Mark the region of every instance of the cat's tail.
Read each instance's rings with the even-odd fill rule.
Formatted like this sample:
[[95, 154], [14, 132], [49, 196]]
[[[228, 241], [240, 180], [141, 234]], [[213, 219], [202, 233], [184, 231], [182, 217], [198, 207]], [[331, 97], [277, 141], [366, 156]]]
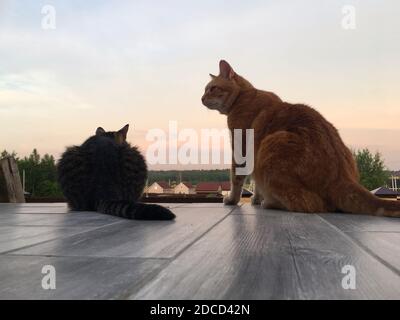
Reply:
[[336, 207], [344, 212], [360, 214], [365, 214], [377, 216], [400, 217], [400, 201], [394, 201], [380, 199], [374, 195], [369, 191], [357, 183], [352, 181], [344, 182], [338, 184], [331, 193], [331, 202], [336, 205]]
[[115, 201], [103, 200], [98, 203], [97, 208], [98, 212], [111, 215], [128, 219], [145, 220], [173, 220], [176, 216], [169, 209], [159, 205], [153, 204], [147, 204], [138, 202], [134, 203], [126, 201]]

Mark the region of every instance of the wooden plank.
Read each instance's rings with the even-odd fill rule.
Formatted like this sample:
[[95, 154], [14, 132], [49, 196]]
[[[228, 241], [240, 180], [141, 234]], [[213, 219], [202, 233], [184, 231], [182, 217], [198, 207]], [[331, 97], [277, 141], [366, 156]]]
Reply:
[[383, 217], [379, 217], [363, 215], [347, 214], [338, 214], [329, 213], [325, 214], [320, 214], [321, 217], [341, 230], [345, 232], [362, 232], [366, 231], [368, 232], [372, 231], [393, 232], [400, 232], [400, 219], [395, 218]]
[[[2, 255], [0, 259], [0, 299], [100, 299], [122, 299], [127, 295], [138, 291], [148, 279], [154, 276], [165, 263], [165, 260], [145, 259], [124, 259], [102, 258], [58, 257], [18, 256]], [[56, 273], [56, 290], [44, 290], [41, 285], [44, 275], [40, 272], [45, 264], [54, 266]]]
[[223, 207], [233, 209], [237, 208], [234, 206], [227, 206], [222, 203], [183, 203], [178, 205], [181, 208], [225, 208]]
[[[230, 215], [174, 260], [138, 293], [131, 296], [132, 299], [400, 299], [400, 277], [368, 254], [350, 239], [316, 215], [280, 212], [277, 216], [259, 215]], [[341, 272], [344, 265], [353, 265], [356, 269], [356, 290], [344, 290], [341, 283], [344, 276]]]
[[7, 206], [0, 206], [0, 217], [1, 215], [2, 214], [66, 214], [70, 212], [67, 206], [17, 206], [9, 205]]
[[19, 251], [14, 254], [47, 255], [74, 256], [103, 257], [140, 257], [169, 258], [174, 256], [199, 237], [215, 224], [228, 215], [232, 208], [213, 208], [209, 210], [205, 210], [201, 208], [177, 208], [173, 210], [177, 217], [175, 221], [145, 221], [123, 220], [117, 225], [113, 225], [104, 227], [78, 235], [63, 239], [48, 242]]
[[123, 220], [117, 217], [93, 212], [72, 212], [74, 213], [62, 214], [52, 214], [4, 214], [0, 215], [0, 226], [45, 226], [68, 227], [74, 227], [87, 226], [98, 227], [120, 222]]
[[2, 253], [43, 242], [44, 241], [52, 240], [57, 238], [61, 238], [73, 235], [87, 231], [93, 229], [93, 227], [77, 227], [73, 228], [49, 227], [17, 226], [4, 226], [0, 225], [0, 253]]
[[67, 205], [64, 201], [64, 203], [32, 203], [26, 202], [28, 203], [0, 203], [0, 211], [2, 207], [3, 208], [20, 207], [54, 207], [67, 207]]
[[21, 182], [17, 164], [13, 157], [7, 157], [0, 160], [0, 202], [24, 203], [25, 201], [24, 193]]
[[370, 252], [374, 255], [388, 264], [395, 270], [400, 274], [400, 233], [378, 232], [353, 232], [348, 235], [353, 238], [362, 246], [366, 248]]
[[254, 206], [250, 204], [241, 204], [243, 205], [237, 207], [232, 213], [232, 214], [245, 215], [261, 215], [271, 217], [279, 217], [283, 212], [283, 214], [287, 214], [288, 212], [287, 211], [268, 209], [264, 209], [260, 207], [262, 206], [256, 205], [258, 206]]

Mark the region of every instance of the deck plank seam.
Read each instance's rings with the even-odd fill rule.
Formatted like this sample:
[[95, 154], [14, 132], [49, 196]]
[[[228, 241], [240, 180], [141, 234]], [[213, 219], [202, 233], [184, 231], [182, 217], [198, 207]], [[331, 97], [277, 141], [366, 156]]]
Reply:
[[126, 260], [157, 260], [166, 261], [172, 259], [169, 257], [137, 257], [115, 256], [94, 256], [72, 255], [65, 255], [43, 254], [24, 254], [8, 253], [6, 254], [2, 254], [2, 256], [9, 257], [33, 257], [54, 258], [74, 258], [95, 259], [105, 259]]
[[[66, 239], [71, 237], [89, 232], [113, 225], [119, 224], [125, 222], [123, 221], [117, 221], [103, 226], [95, 227], [88, 227], [89, 229], [84, 231], [78, 232], [72, 235], [68, 235], [64, 236], [56, 237], [52, 239], [47, 240], [24, 246], [10, 250], [6, 251], [0, 253], [0, 255], [4, 255], [9, 254], [16, 251], [22, 250], [33, 247], [34, 246], [43, 244], [49, 242], [59, 239]], [[30, 226], [39, 228], [41, 226]], [[51, 226], [44, 226], [47, 227], [53, 227]], [[71, 227], [69, 228], [73, 228], [75, 227]]]
[[334, 229], [340, 234], [350, 241], [356, 246], [358, 247], [364, 252], [372, 258], [383, 265], [383, 266], [387, 268], [398, 276], [400, 277], [400, 270], [395, 267], [388, 262], [377, 255], [370, 249], [367, 247], [361, 242], [356, 239], [352, 238], [348, 232], [345, 232], [340, 229], [318, 214], [316, 214], [318, 217], [332, 228]]
[[290, 253], [292, 258], [298, 284], [300, 289], [299, 294], [300, 295], [299, 299], [305, 299], [305, 297], [303, 294], [304, 290], [303, 285], [301, 280], [301, 276], [299, 270], [297, 261], [295, 255], [295, 247], [294, 247], [290, 238], [290, 234], [288, 229], [286, 229], [287, 237], [289, 243], [290, 249]]
[[169, 261], [165, 263], [165, 265], [157, 271], [159, 272], [154, 272], [153, 274], [141, 288], [137, 292], [133, 292], [132, 290], [127, 289], [124, 294], [122, 294], [116, 299], [127, 299], [136, 293], [136, 294], [141, 291], [140, 290], [144, 288], [144, 286], [151, 282], [161, 273], [164, 268], [166, 268], [190, 247], [197, 242], [207, 234], [218, 225], [232, 215], [232, 212], [239, 208], [241, 206], [233, 206], [231, 210], [223, 217], [211, 226], [200, 235], [193, 240], [183, 248], [175, 254], [175, 255], [168, 259]]
[[171, 260], [174, 260], [190, 247], [196, 242], [206, 235], [208, 233], [215, 227], [223, 221], [229, 216], [231, 215], [233, 211], [237, 209], [238, 207], [235, 206], [224, 216], [219, 220], [208, 228], [202, 233], [197, 237], [190, 242], [183, 248], [179, 251], [173, 256], [172, 255]]

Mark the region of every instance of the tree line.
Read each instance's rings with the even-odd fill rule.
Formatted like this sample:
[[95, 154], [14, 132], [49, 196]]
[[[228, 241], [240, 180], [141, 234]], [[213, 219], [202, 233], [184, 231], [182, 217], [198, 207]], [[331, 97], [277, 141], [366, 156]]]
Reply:
[[25, 191], [34, 197], [62, 197], [62, 193], [58, 183], [57, 182], [57, 172], [55, 159], [52, 155], [46, 154], [42, 156], [38, 153], [37, 149], [33, 149], [32, 153], [28, 156], [21, 158], [14, 152], [9, 153], [5, 150], [0, 153], [0, 159], [9, 156], [14, 157], [17, 163], [21, 179], [23, 179], [23, 172], [25, 172]]
[[[25, 191], [29, 193], [32, 197], [62, 197], [62, 193], [57, 181], [57, 170], [55, 158], [51, 155], [47, 154], [41, 156], [35, 148], [29, 156], [21, 158], [14, 152], [10, 152], [3, 150], [0, 154], [0, 159], [9, 156], [15, 157], [22, 180], [23, 172], [25, 172]], [[360, 183], [369, 190], [371, 190], [387, 184], [390, 174], [385, 165], [381, 154], [377, 152], [373, 154], [367, 149], [353, 150], [353, 155], [357, 163], [360, 174]], [[148, 182], [149, 185], [156, 181], [166, 181], [175, 184], [184, 181], [190, 182], [194, 185], [203, 181], [229, 181], [229, 169], [223, 170], [186, 170], [180, 171], [176, 170], [160, 171], [149, 171]]]

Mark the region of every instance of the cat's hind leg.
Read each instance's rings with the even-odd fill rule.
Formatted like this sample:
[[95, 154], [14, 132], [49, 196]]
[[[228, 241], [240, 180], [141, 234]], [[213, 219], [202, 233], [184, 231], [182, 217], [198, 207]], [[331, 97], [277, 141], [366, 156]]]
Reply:
[[315, 168], [310, 164], [313, 155], [308, 150], [306, 143], [302, 138], [293, 133], [285, 131], [280, 131], [268, 136], [262, 141], [257, 155], [255, 167], [255, 177], [262, 189], [262, 193], [264, 197], [263, 207], [270, 208], [283, 208], [289, 211], [311, 213], [327, 211], [327, 206], [325, 202], [317, 193], [312, 191], [304, 185], [302, 179], [314, 179], [314, 175]]
[[269, 183], [270, 188], [272, 193], [275, 200], [269, 204], [270, 209], [272, 207], [283, 208], [289, 211], [297, 212], [310, 213], [314, 213], [327, 212], [328, 209], [323, 199], [317, 194], [310, 191], [306, 190], [299, 185], [289, 185], [288, 183], [282, 184], [281, 182], [277, 181], [272, 178]]
[[282, 210], [286, 210], [285, 206], [282, 205], [277, 199], [273, 197], [269, 194], [264, 194], [263, 199], [261, 202], [261, 207], [264, 209], [271, 209]]
[[253, 196], [251, 196], [251, 204], [254, 205], [261, 205], [262, 201], [263, 201], [263, 197], [261, 193], [260, 188], [259, 188], [256, 183], [255, 186]]

